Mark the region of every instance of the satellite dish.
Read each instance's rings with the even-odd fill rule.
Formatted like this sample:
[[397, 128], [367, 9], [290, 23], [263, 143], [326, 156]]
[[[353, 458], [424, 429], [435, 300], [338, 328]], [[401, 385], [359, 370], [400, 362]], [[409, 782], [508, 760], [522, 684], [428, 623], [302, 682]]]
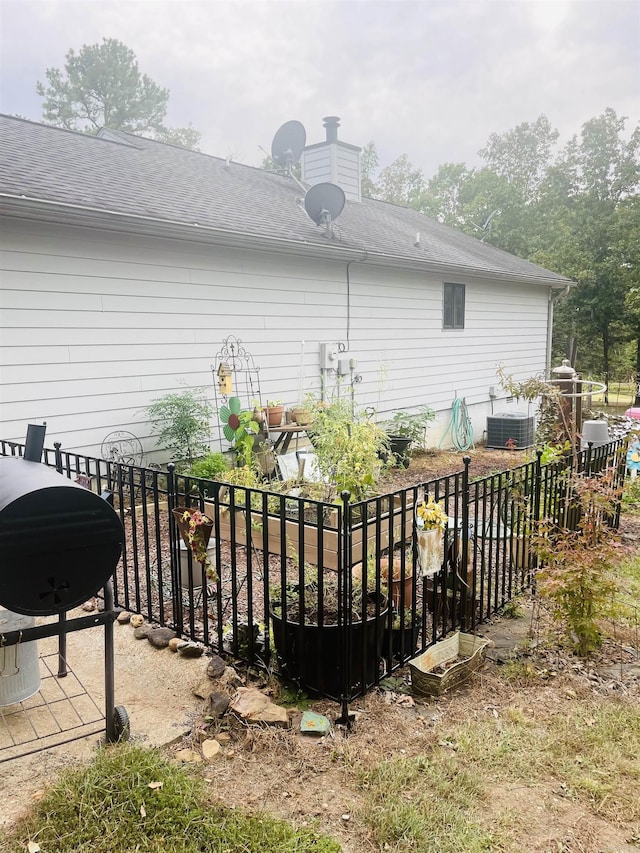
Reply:
[[325, 182], [314, 185], [307, 191], [304, 201], [305, 210], [311, 219], [318, 225], [329, 225], [339, 217], [345, 205], [345, 192], [337, 185], [329, 182]]
[[282, 168], [288, 169], [299, 161], [306, 142], [306, 132], [304, 127], [299, 121], [293, 120], [287, 122], [280, 127], [273, 138], [271, 149], [271, 156], [273, 161]]

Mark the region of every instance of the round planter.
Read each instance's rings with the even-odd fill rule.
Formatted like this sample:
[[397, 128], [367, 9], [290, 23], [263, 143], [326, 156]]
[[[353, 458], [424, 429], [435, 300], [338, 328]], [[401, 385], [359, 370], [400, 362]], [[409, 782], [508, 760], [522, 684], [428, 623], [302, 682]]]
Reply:
[[[392, 657], [400, 659], [402, 657], [412, 657], [418, 649], [418, 639], [420, 631], [420, 625], [405, 624], [405, 628], [391, 628], [391, 647]], [[388, 653], [389, 639], [389, 630], [385, 630], [383, 645], [383, 653]]]
[[397, 465], [407, 468], [409, 466], [410, 458], [410, 449], [413, 439], [402, 436], [396, 436], [390, 435], [388, 437], [390, 450], [395, 458]]
[[312, 416], [311, 412], [307, 409], [299, 407], [291, 409], [291, 413], [292, 421], [300, 426], [306, 426], [311, 422]]
[[267, 412], [268, 426], [274, 428], [280, 426], [282, 422], [284, 411], [284, 405], [279, 405], [281, 406], [268, 407]]
[[[391, 598], [394, 608], [398, 610], [402, 608], [410, 607], [412, 603], [414, 580], [413, 574], [409, 573], [409, 566], [405, 564], [405, 575], [404, 580], [400, 580], [401, 568], [401, 562], [399, 558], [393, 559], [393, 569], [389, 571], [389, 557], [382, 557], [380, 560], [380, 569], [381, 577], [389, 586], [389, 575], [391, 575], [390, 592]], [[402, 593], [404, 589], [404, 596]]]
[[[309, 693], [339, 699], [343, 691], [342, 674], [342, 652], [343, 628], [336, 625], [319, 626], [315, 624], [303, 624], [289, 621], [285, 623], [280, 615], [271, 610], [270, 614], [273, 630], [273, 637], [277, 656], [283, 674], [296, 682]], [[387, 615], [386, 603], [379, 615], [351, 624], [351, 693], [361, 690], [374, 683], [379, 670], [379, 662], [383, 652], [383, 640]]]

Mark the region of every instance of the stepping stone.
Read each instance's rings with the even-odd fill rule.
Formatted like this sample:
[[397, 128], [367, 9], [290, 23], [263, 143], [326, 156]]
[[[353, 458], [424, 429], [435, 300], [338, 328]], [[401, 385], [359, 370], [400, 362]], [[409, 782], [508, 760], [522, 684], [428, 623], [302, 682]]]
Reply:
[[331, 729], [331, 724], [328, 718], [323, 715], [306, 709], [303, 713], [300, 725], [301, 732], [322, 735], [329, 733]]

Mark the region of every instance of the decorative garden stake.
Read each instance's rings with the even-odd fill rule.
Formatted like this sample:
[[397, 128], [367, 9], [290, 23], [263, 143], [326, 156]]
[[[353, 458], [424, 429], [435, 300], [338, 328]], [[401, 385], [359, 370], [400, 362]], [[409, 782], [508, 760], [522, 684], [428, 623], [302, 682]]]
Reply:
[[416, 527], [419, 563], [423, 577], [432, 576], [439, 572], [442, 566], [444, 550], [443, 543], [443, 533], [448, 521], [448, 517], [442, 506], [431, 499], [424, 501], [416, 507]]
[[184, 543], [191, 549], [194, 559], [200, 564], [210, 580], [215, 582], [218, 578], [215, 569], [207, 553], [207, 549], [213, 527], [213, 522], [197, 508], [177, 507], [172, 511]]

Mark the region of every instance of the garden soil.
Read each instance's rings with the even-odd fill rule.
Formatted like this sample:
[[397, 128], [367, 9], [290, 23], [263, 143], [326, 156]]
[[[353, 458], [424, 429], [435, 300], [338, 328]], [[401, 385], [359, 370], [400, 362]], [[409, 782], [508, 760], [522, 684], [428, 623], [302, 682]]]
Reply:
[[[440, 727], [445, 723], [477, 720], [488, 714], [498, 719], [513, 706], [561, 713], [567, 704], [598, 695], [624, 697], [640, 703], [640, 667], [621, 642], [607, 643], [587, 668], [555, 644], [543, 642], [554, 629], [536, 603], [528, 599], [519, 618], [500, 617], [480, 627], [479, 633], [492, 640], [485, 666], [465, 687], [437, 698], [421, 698], [399, 689], [376, 690], [350, 705], [356, 719], [350, 734], [334, 724], [330, 735], [320, 738], [299, 733], [300, 710], [290, 708], [291, 729], [245, 725], [233, 716], [225, 718], [223, 748], [210, 763], [201, 765], [212, 795], [230, 806], [266, 811], [301, 824], [315, 823], [342, 843], [345, 853], [364, 853], [380, 849], [371, 843], [361, 812], [361, 790], [357, 784], [358, 771], [395, 756], [426, 755], [441, 738]], [[198, 751], [203, 725], [203, 703], [191, 691], [204, 675], [207, 658], [185, 659], [167, 649], [157, 650], [145, 640], [134, 640], [132, 626], [115, 624], [116, 702], [128, 708], [132, 736], [138, 743], [165, 748], [171, 754], [184, 747]], [[551, 782], [539, 787], [493, 784], [486, 805], [486, 817], [515, 809], [522, 812], [522, 851], [581, 853], [640, 851], [640, 846], [629, 840], [629, 827], [609, 823], [592, 814]], [[0, 826], [10, 826], [41, 795], [60, 769], [88, 760], [104, 736], [98, 735], [0, 764]], [[100, 705], [104, 700], [104, 629], [95, 628], [69, 635], [68, 660], [86, 689]], [[391, 474], [396, 488], [461, 470], [462, 453], [427, 453], [412, 460], [410, 468]], [[522, 452], [471, 450], [471, 477], [479, 477], [521, 463]], [[533, 684], [519, 685], [500, 678], [500, 667], [526, 646], [540, 678]], [[640, 525], [633, 517], [623, 516], [623, 545], [630, 555], [640, 548]], [[337, 704], [321, 700], [310, 707], [335, 721], [339, 712]], [[275, 679], [263, 677], [258, 684], [275, 698], [283, 699]], [[395, 688], [410, 684], [409, 670], [403, 670]]]

